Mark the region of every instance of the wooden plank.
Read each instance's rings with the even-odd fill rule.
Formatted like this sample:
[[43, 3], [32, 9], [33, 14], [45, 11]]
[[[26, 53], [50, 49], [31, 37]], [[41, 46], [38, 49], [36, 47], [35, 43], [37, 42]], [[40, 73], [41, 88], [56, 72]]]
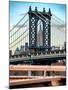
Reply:
[[28, 70], [33, 71], [66, 71], [66, 67], [64, 66], [53, 66], [55, 65], [51, 66], [46, 66], [34, 65], [10, 65], [9, 70], [12, 71], [30, 71]]
[[54, 81], [60, 81], [61, 79], [65, 79], [65, 76], [49, 76], [45, 77], [39, 78], [25, 79], [19, 79], [15, 80], [13, 79], [9, 81], [10, 86], [19, 85], [24, 85], [27, 84], [25, 85], [30, 84], [41, 83], [45, 82]]
[[27, 79], [38, 78], [43, 78], [43, 76], [17, 76], [13, 75], [15, 76], [9, 76], [9, 79]]

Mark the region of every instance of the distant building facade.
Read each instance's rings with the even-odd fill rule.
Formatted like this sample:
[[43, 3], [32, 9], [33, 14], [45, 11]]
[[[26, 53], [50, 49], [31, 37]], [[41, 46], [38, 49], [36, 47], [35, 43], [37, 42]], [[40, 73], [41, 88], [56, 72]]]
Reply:
[[25, 50], [25, 46], [23, 45], [21, 45], [20, 49], [20, 53], [24, 52]]
[[20, 54], [20, 51], [18, 47], [17, 47], [14, 53], [14, 55], [16, 55]]
[[28, 51], [29, 49], [28, 43], [26, 41], [25, 46], [25, 51]]

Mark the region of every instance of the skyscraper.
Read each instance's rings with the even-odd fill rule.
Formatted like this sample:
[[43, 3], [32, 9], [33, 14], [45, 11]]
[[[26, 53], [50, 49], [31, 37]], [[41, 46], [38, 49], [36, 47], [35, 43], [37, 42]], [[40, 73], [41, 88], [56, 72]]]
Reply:
[[25, 51], [28, 51], [29, 49], [27, 41], [25, 44]]
[[37, 32], [37, 46], [43, 46], [43, 33], [42, 28], [40, 23], [39, 28], [39, 30]]
[[20, 51], [18, 47], [17, 47], [14, 53], [16, 55], [20, 54]]

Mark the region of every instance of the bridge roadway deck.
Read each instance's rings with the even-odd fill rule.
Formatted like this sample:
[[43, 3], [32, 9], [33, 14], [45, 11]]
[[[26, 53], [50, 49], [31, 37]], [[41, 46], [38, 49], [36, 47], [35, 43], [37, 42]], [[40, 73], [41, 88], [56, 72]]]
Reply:
[[52, 59], [57, 60], [67, 59], [66, 58], [66, 54], [48, 54], [46, 55], [40, 55], [28, 57], [29, 56], [26, 57], [22, 56], [24, 57], [19, 57], [15, 58], [17, 57], [13, 58], [10, 58], [10, 63], [13, 62], [19, 61], [20, 63], [20, 61], [31, 60], [43, 60], [41, 59], [50, 60], [54, 60]]

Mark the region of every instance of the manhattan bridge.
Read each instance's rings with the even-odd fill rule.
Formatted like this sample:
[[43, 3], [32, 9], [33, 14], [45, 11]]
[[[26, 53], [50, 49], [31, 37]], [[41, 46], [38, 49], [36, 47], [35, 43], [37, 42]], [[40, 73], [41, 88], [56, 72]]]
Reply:
[[[37, 7], [36, 6], [34, 12], [31, 7], [30, 5], [29, 10], [19, 21], [18, 21], [16, 25], [15, 24], [11, 30], [10, 28], [9, 35], [10, 33], [9, 38], [9, 46], [10, 64], [22, 64], [20, 63], [25, 64], [23, 63], [32, 64], [51, 64], [53, 62], [57, 62], [59, 60], [65, 61], [66, 59], [66, 41], [65, 37], [66, 31], [65, 25], [66, 26], [63, 20], [60, 19], [60, 17], [58, 17], [52, 13], [50, 7], [47, 13], [44, 7], [43, 10], [44, 11], [38, 11]], [[52, 40], [56, 42], [57, 43], [61, 43], [61, 40], [62, 42], [64, 38], [64, 41], [63, 46], [60, 50], [60, 47], [56, 45], [52, 46]], [[60, 40], [59, 36], [61, 35], [63, 35], [63, 39], [62, 36]], [[59, 34], [55, 32], [59, 32], [60, 35], [57, 35]], [[58, 37], [59, 38], [58, 40], [56, 39]], [[56, 38], [54, 38], [55, 36]]]

